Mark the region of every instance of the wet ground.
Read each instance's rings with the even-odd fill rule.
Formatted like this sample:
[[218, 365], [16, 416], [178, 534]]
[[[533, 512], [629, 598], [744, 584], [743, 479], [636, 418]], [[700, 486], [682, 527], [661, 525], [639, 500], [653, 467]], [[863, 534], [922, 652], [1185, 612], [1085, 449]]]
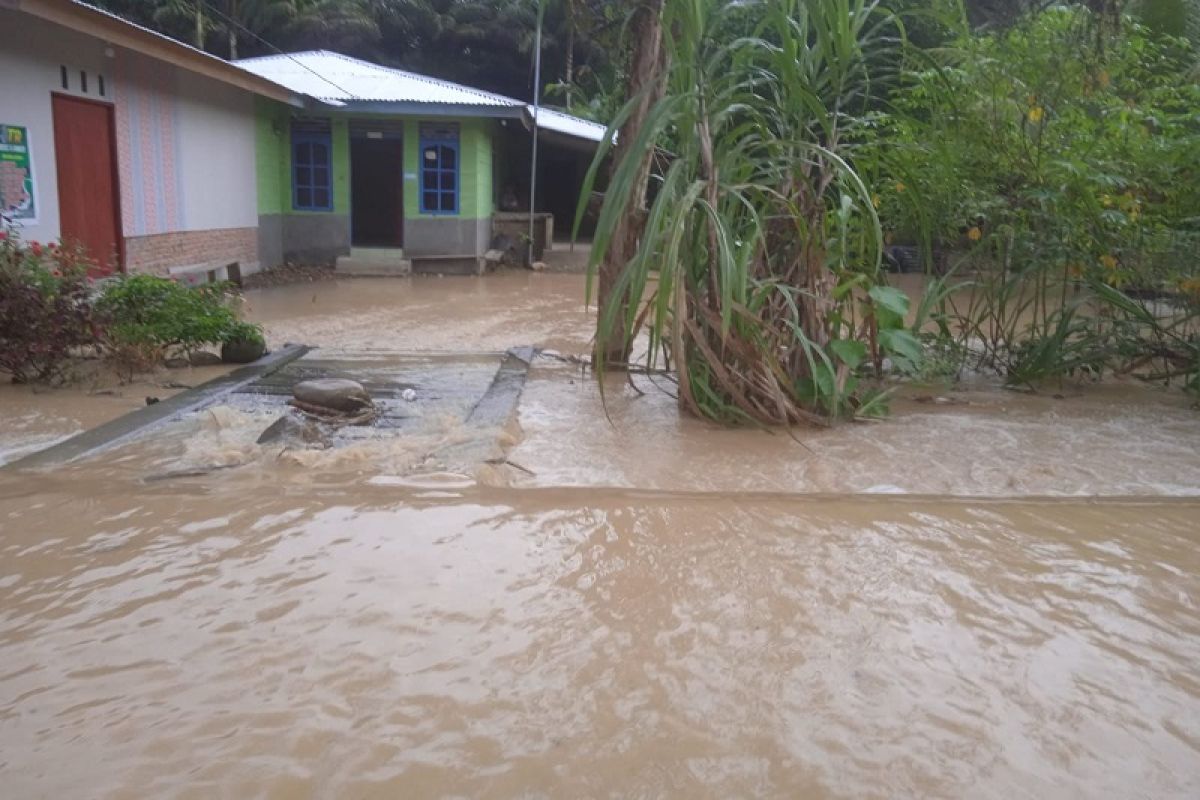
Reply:
[[[477, 470], [416, 457], [464, 435], [455, 417], [389, 444], [286, 457], [254, 449], [247, 409], [229, 408], [174, 436], [38, 475], [0, 473], [0, 782], [5, 797], [947, 797], [1194, 797], [1200, 794], [1200, 419], [1175, 393], [1119, 385], [1028, 397], [985, 385], [904, 389], [891, 421], [788, 436], [723, 430], [677, 416], [669, 397], [610, 385], [607, 422], [594, 385], [571, 365], [548, 357], [535, 362], [507, 453], [526, 470]], [[498, 352], [517, 342], [584, 354], [591, 329], [579, 276], [511, 274], [478, 279], [331, 282], [250, 292], [247, 304], [275, 344], [299, 339], [329, 351]], [[89, 426], [82, 397], [67, 392], [28, 406], [25, 427], [2, 426], [13, 443], [39, 431], [39, 416]], [[237, 467], [177, 480], [147, 477], [221, 452]]]

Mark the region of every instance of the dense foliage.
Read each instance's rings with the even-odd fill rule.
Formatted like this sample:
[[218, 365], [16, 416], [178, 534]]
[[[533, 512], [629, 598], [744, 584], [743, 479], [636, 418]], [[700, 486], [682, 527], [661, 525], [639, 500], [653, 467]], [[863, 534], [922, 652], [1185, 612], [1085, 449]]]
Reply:
[[23, 243], [15, 227], [0, 228], [0, 373], [8, 373], [15, 382], [52, 381], [64, 378], [73, 355], [97, 343], [103, 335], [105, 319], [92, 305], [88, 262], [74, 249], [36, 242]]
[[[1013, 383], [1031, 386], [1047, 378], [1133, 371], [1158, 362], [1151, 375], [1193, 375], [1198, 366], [1195, 327], [1200, 284], [1200, 118], [1200, 84], [1189, 74], [1195, 57], [1187, 41], [1153, 33], [1130, 17], [1109, 28], [1089, 12], [1058, 6], [1024, 18], [1004, 31], [977, 36], [966, 29], [937, 53], [940, 63], [912, 73], [888, 112], [869, 115], [858, 163], [873, 175], [881, 215], [895, 241], [921, 244], [928, 266], [956, 269], [955, 289], [939, 305], [943, 336], [957, 339], [960, 365], [997, 369]], [[1129, 296], [1158, 301], [1156, 306], [1132, 303]]]
[[[1200, 125], [1195, 48], [1120, 13], [1122, 3], [1041, 6], [1003, 27], [975, 28], [958, 2], [906, 2], [901, 17], [870, 0], [740, 3], [665, 0], [661, 12], [667, 50], [665, 88], [635, 132], [624, 124], [650, 89], [632, 87], [614, 125], [623, 136], [596, 236], [593, 267], [602, 276], [597, 356], [602, 369], [646, 332], [651, 365], [662, 356], [678, 375], [681, 404], [695, 413], [718, 419], [784, 423], [874, 412], [881, 406], [859, 381], [882, 376], [886, 364], [908, 374], [929, 375], [931, 362], [956, 375], [966, 366], [996, 370], [1014, 385], [1034, 387], [1046, 380], [1115, 373], [1200, 385], [1200, 339], [1197, 335]], [[914, 245], [932, 276], [916, 313], [880, 266], [887, 245]], [[621, 244], [630, 215], [644, 218], [635, 255], [622, 258], [621, 280], [604, 288], [606, 257]], [[636, 179], [647, 152], [665, 156], [643, 212]], [[920, 43], [908, 39], [908, 19], [926, 22]]]

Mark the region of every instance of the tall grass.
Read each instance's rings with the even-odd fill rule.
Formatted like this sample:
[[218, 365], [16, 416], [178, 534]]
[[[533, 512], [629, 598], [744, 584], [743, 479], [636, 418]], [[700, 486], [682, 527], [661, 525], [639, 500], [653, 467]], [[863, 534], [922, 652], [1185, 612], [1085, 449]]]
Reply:
[[[860, 391], [857, 372], [890, 354], [903, 360], [919, 357], [919, 347], [903, 325], [908, 299], [880, 285], [883, 235], [869, 189], [851, 166], [853, 131], [891, 77], [881, 65], [898, 64], [902, 25], [873, 0], [793, 0], [732, 4], [710, 0], [667, 0], [662, 14], [670, 65], [664, 92], [614, 165], [594, 238], [588, 290], [624, 216], [637, 213], [635, 183], [647, 151], [661, 150], [666, 166], [656, 177], [640, 243], [615, 283], [600, 300], [596, 372], [607, 369], [604, 353], [625, 351], [639, 334], [646, 335], [648, 366], [664, 365], [678, 372], [681, 405], [695, 414], [723, 421], [766, 424], [825, 423], [836, 417], [876, 411], [879, 405]], [[582, 191], [587, 198], [608, 147], [602, 147]], [[616, 131], [640, 98], [633, 97], [611, 128]]]

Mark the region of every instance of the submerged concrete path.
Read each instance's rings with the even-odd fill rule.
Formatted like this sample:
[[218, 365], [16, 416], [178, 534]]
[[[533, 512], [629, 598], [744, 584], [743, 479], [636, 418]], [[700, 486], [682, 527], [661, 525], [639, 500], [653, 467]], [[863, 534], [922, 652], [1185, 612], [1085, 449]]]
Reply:
[[[298, 382], [315, 378], [348, 378], [364, 385], [381, 411], [378, 421], [368, 427], [373, 432], [404, 435], [429, 412], [443, 409], [460, 418], [477, 435], [442, 449], [458, 463], [488, 463], [504, 456], [499, 434], [513, 417], [537, 351], [532, 347], [514, 347], [505, 353], [409, 354], [383, 353], [322, 355], [308, 346], [289, 345], [267, 357], [163, 401], [139, 409], [2, 467], [13, 470], [48, 469], [92, 456], [217, 404], [245, 404], [287, 412], [286, 402]], [[362, 436], [357, 428], [341, 430], [342, 445]], [[418, 403], [422, 414], [411, 416]]]
[[217, 398], [245, 387], [278, 370], [309, 352], [309, 346], [289, 344], [251, 364], [236, 369], [231, 372], [157, 403], [136, 410], [56, 444], [0, 467], [7, 470], [44, 469], [69, 463], [117, 445], [152, 428], [178, 418], [212, 403]]

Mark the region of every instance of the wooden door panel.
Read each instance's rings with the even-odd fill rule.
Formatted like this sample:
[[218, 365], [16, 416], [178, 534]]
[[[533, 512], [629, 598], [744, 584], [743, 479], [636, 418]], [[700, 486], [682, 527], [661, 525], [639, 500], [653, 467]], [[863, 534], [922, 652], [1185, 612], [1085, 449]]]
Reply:
[[56, 94], [52, 98], [61, 237], [64, 244], [81, 244], [103, 272], [120, 267], [121, 236], [119, 218], [119, 204], [115, 164], [115, 146], [112, 108], [108, 105]]

